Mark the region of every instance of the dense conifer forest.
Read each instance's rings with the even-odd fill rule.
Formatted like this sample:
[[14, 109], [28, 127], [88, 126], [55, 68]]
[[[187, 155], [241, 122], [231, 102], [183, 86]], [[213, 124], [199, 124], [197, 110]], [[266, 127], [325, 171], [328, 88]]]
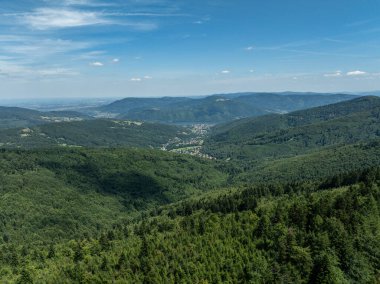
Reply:
[[380, 172], [377, 167], [363, 172], [356, 172], [334, 177], [319, 185], [308, 183], [258, 186], [200, 197], [168, 206], [154, 209], [119, 224], [94, 236], [84, 236], [75, 240], [49, 244], [48, 240], [33, 246], [10, 243], [2, 245], [1, 264], [2, 279], [22, 283], [40, 282], [57, 283], [203, 283], [356, 283], [374, 283], [379, 281], [380, 260], [380, 225], [379, 221], [380, 187]]
[[29, 0], [0, 0], [0, 284], [294, 284], [380, 284], [380, 0]]
[[[200, 151], [209, 154], [208, 158], [179, 154], [157, 149], [174, 136], [192, 137], [190, 128], [119, 120], [95, 119], [72, 122], [58, 122], [31, 126], [25, 137], [18, 136], [24, 127], [0, 131], [0, 140], [4, 142], [0, 155], [0, 278], [2, 283], [376, 283], [380, 281], [380, 177], [379, 98], [365, 97], [346, 102], [280, 115], [273, 115], [241, 120], [215, 127], [204, 138]], [[64, 145], [56, 142], [62, 137], [71, 142]], [[54, 138], [52, 142], [40, 133]]]

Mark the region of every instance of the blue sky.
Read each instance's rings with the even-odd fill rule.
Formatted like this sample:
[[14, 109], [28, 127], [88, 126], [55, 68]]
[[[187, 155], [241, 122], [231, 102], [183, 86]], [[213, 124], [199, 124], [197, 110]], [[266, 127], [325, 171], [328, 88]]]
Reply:
[[0, 82], [2, 98], [25, 97], [86, 97], [169, 96], [200, 95], [225, 92], [252, 91], [317, 91], [326, 92], [379, 90], [380, 83], [380, 0], [237, 0], [179, 0], [175, 1], [161, 0], [3, 0], [0, 7]]

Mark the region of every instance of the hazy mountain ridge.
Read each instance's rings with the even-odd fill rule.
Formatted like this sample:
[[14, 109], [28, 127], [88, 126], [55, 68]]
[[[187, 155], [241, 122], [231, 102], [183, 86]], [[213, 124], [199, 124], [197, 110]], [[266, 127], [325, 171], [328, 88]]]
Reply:
[[213, 124], [230, 121], [241, 118], [258, 116], [270, 113], [281, 113], [328, 104], [334, 103], [355, 98], [355, 95], [337, 94], [323, 94], [287, 93], [283, 94], [275, 93], [238, 93], [234, 94], [222, 94], [209, 96], [202, 98], [167, 97], [161, 98], [127, 98], [93, 110], [104, 115], [112, 115], [124, 119], [132, 119], [143, 120], [167, 123], [209, 123]]
[[38, 125], [52, 122], [71, 121], [79, 121], [85, 119], [90, 119], [91, 117], [81, 113], [73, 111], [60, 111], [42, 112], [25, 108], [13, 107], [0, 107], [0, 129], [14, 128], [19, 127], [26, 127]]

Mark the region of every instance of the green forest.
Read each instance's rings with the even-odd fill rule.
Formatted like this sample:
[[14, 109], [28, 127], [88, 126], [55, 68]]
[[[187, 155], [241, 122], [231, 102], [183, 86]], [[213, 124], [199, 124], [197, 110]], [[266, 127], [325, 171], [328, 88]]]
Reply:
[[[177, 154], [161, 148], [172, 139], [191, 139], [195, 135], [189, 127], [110, 119], [88, 119], [50, 123], [30, 122], [0, 131], [0, 283], [380, 283], [380, 98], [364, 97], [335, 104], [284, 114], [275, 114], [243, 119], [212, 127], [209, 133], [204, 134], [198, 155]], [[173, 99], [161, 102], [152, 99], [149, 103], [168, 105]]]
[[84, 236], [75, 240], [57, 243], [44, 242], [32, 246], [7, 243], [2, 246], [0, 274], [4, 280], [20, 283], [42, 282], [53, 283], [247, 283], [375, 283], [380, 280], [380, 225], [379, 221], [380, 187], [380, 170], [375, 168], [361, 173], [353, 173], [335, 177], [319, 185], [306, 183], [297, 184], [256, 186], [242, 190], [234, 190], [191, 199], [180, 203], [152, 209], [145, 213], [118, 224], [94, 236]]

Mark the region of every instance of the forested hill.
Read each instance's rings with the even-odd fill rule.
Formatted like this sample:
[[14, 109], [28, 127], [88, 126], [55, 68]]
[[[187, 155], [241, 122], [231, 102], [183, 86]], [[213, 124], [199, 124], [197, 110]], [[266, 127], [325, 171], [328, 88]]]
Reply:
[[250, 135], [254, 135], [305, 125], [334, 119], [362, 112], [367, 112], [380, 107], [380, 97], [366, 96], [343, 102], [316, 107], [281, 115], [277, 114], [237, 120], [229, 123], [217, 125], [213, 129], [213, 134], [221, 134], [220, 138], [228, 139], [236, 131], [236, 136], [243, 137]]
[[0, 145], [4, 148], [38, 148], [59, 146], [72, 147], [123, 147], [127, 146], [132, 147], [145, 147], [158, 148], [172, 139], [176, 137], [190, 137], [192, 132], [182, 127], [141, 122], [115, 120], [96, 119], [71, 122], [51, 123], [27, 128], [23, 128], [4, 130], [0, 131]]
[[288, 156], [299, 154], [329, 146], [350, 144], [371, 139], [375, 139], [380, 136], [380, 97], [362, 97], [350, 101], [299, 111], [283, 115], [270, 115], [257, 118], [241, 120], [224, 125], [215, 127], [211, 136], [206, 141], [204, 149], [207, 153], [219, 158], [238, 157], [249, 159], [260, 159], [264, 157], [283, 156]]
[[185, 103], [192, 100], [190, 98], [182, 97], [163, 97], [161, 98], [127, 98], [120, 100], [114, 102], [104, 106], [98, 108], [100, 111], [118, 113], [126, 113], [132, 109], [149, 107], [147, 108], [157, 108], [176, 103]]
[[110, 280], [117, 283], [236, 283], [339, 283], [377, 283], [380, 278], [380, 174], [378, 168], [367, 172], [347, 174], [344, 178], [348, 186], [336, 188], [340, 183], [323, 184], [319, 186], [304, 184], [254, 187], [234, 193], [226, 193], [188, 201], [152, 211], [149, 216], [118, 225], [94, 238], [85, 238], [75, 241], [46, 246], [17, 248], [10, 246], [3, 246], [1, 262], [4, 280], [25, 283], [32, 281], [58, 283], [98, 283]]
[[[50, 243], [65, 239], [80, 238], [85, 235], [92, 236], [96, 235], [116, 222], [129, 218], [138, 212], [180, 200], [190, 196], [226, 187], [227, 175], [216, 168], [218, 164], [184, 155], [175, 155], [167, 152], [139, 149], [78, 149], [56, 148], [48, 150], [0, 150], [0, 252], [4, 245], [14, 245], [37, 246], [42, 243]], [[4, 272], [0, 263], [0, 280]], [[0, 261], [6, 256], [0, 253]]]
[[257, 116], [266, 114], [270, 111], [235, 100], [228, 99], [221, 96], [212, 96], [202, 99], [196, 99], [189, 101], [174, 104], [160, 108], [143, 108], [130, 110], [129, 112], [121, 116], [123, 118], [129, 118], [170, 123], [185, 123], [189, 124], [194, 123], [208, 123], [213, 124], [232, 120], [243, 117]]
[[291, 93], [280, 94], [276, 93], [239, 93], [237, 94], [223, 94], [210, 96], [203, 98], [127, 98], [93, 110], [96, 115], [115, 116], [124, 119], [133, 119], [171, 123], [219, 123], [245, 117], [252, 117], [270, 113], [282, 113], [339, 102], [356, 98], [352, 95], [337, 94]]
[[42, 112], [28, 109], [24, 108], [12, 107], [0, 107], [0, 129], [4, 129], [22, 127], [28, 127], [47, 123], [65, 121], [78, 121], [91, 118], [86, 115], [75, 112], [69, 111]]
[[[53, 123], [0, 131], [0, 232], [0, 282], [9, 283], [215, 283], [371, 283], [380, 282], [380, 98], [362, 97], [353, 100], [286, 114], [239, 120], [232, 123], [215, 127], [208, 139], [192, 139], [190, 144], [177, 143], [178, 147], [191, 148], [206, 152], [218, 159], [206, 159], [143, 148], [158, 147], [174, 137], [188, 137], [205, 128], [188, 128], [144, 122], [103, 119]], [[228, 103], [234, 96], [206, 98]]]

